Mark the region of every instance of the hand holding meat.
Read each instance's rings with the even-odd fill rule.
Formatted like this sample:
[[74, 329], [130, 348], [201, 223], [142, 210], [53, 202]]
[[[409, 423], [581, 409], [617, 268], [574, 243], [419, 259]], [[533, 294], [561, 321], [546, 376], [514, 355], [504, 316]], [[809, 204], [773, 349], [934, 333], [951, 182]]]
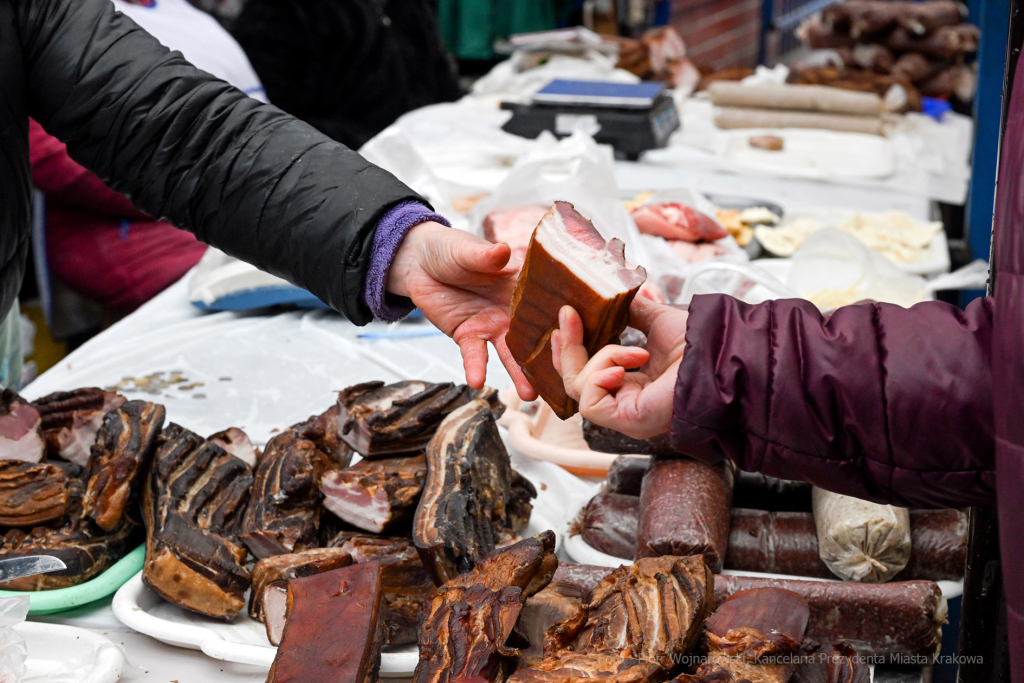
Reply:
[[490, 244], [478, 237], [428, 221], [416, 226], [406, 234], [389, 270], [386, 286], [388, 294], [409, 297], [428, 319], [460, 345], [468, 384], [477, 389], [482, 388], [486, 377], [487, 341], [491, 342], [516, 385], [519, 395], [525, 400], [534, 400], [536, 394], [508, 350], [505, 339], [509, 323], [509, 302], [517, 281], [520, 264], [509, 264], [511, 250], [506, 244]]
[[[553, 363], [565, 383], [565, 391], [579, 403], [579, 409], [583, 417], [599, 425], [611, 428], [635, 438], [646, 439], [668, 432], [672, 411], [672, 402], [677, 370], [684, 350], [687, 314], [677, 309], [638, 298], [630, 306], [630, 325], [644, 332], [648, 340], [645, 348], [608, 345], [590, 359], [582, 344], [583, 332], [579, 316], [571, 307], [563, 307], [559, 317], [560, 328], [552, 336]], [[635, 369], [639, 372], [625, 372]]]

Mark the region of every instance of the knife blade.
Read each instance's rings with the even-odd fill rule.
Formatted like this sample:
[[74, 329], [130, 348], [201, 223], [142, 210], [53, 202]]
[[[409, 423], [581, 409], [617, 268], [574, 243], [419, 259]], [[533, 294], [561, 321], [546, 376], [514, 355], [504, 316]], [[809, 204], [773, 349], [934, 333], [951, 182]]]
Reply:
[[33, 575], [67, 569], [65, 563], [56, 557], [45, 555], [36, 555], [2, 559], [0, 559], [0, 581], [6, 581]]

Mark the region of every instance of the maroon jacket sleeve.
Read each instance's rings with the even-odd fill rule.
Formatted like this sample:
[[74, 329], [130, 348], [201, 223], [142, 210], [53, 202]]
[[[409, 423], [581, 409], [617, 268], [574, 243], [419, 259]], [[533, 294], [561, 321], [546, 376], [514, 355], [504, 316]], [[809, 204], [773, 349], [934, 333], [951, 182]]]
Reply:
[[781, 478], [805, 480], [822, 488], [882, 503], [924, 508], [957, 507], [994, 502], [994, 435], [991, 358], [992, 300], [976, 300], [964, 311], [940, 302], [926, 302], [907, 309], [888, 304], [861, 304], [840, 308], [827, 321], [809, 301], [785, 299], [752, 306], [725, 295], [695, 296], [690, 307], [686, 347], [675, 390], [672, 439], [674, 449], [712, 463], [727, 457], [744, 470], [761, 472]]

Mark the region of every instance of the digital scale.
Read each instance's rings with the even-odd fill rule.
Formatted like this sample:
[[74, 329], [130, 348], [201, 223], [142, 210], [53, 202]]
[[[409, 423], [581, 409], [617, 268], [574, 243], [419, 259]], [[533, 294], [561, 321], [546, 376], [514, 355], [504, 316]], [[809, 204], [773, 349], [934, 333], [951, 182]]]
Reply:
[[501, 108], [513, 112], [513, 117], [502, 127], [506, 132], [533, 139], [546, 130], [561, 138], [579, 130], [592, 134], [597, 143], [608, 144], [627, 159], [636, 160], [644, 150], [666, 147], [670, 134], [680, 127], [680, 120], [672, 98], [662, 82], [645, 82], [634, 84], [556, 79], [534, 94], [529, 104], [502, 102]]

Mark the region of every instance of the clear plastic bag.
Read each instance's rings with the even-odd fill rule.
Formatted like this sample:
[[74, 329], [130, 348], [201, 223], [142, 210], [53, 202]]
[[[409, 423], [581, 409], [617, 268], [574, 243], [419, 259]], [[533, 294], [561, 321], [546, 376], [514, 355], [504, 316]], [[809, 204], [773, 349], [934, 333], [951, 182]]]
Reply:
[[25, 676], [26, 672], [25, 662], [27, 658], [27, 651], [24, 638], [15, 631], [13, 627], [25, 620], [29, 609], [29, 599], [26, 595], [10, 598], [0, 599], [0, 683], [21, 683]]

